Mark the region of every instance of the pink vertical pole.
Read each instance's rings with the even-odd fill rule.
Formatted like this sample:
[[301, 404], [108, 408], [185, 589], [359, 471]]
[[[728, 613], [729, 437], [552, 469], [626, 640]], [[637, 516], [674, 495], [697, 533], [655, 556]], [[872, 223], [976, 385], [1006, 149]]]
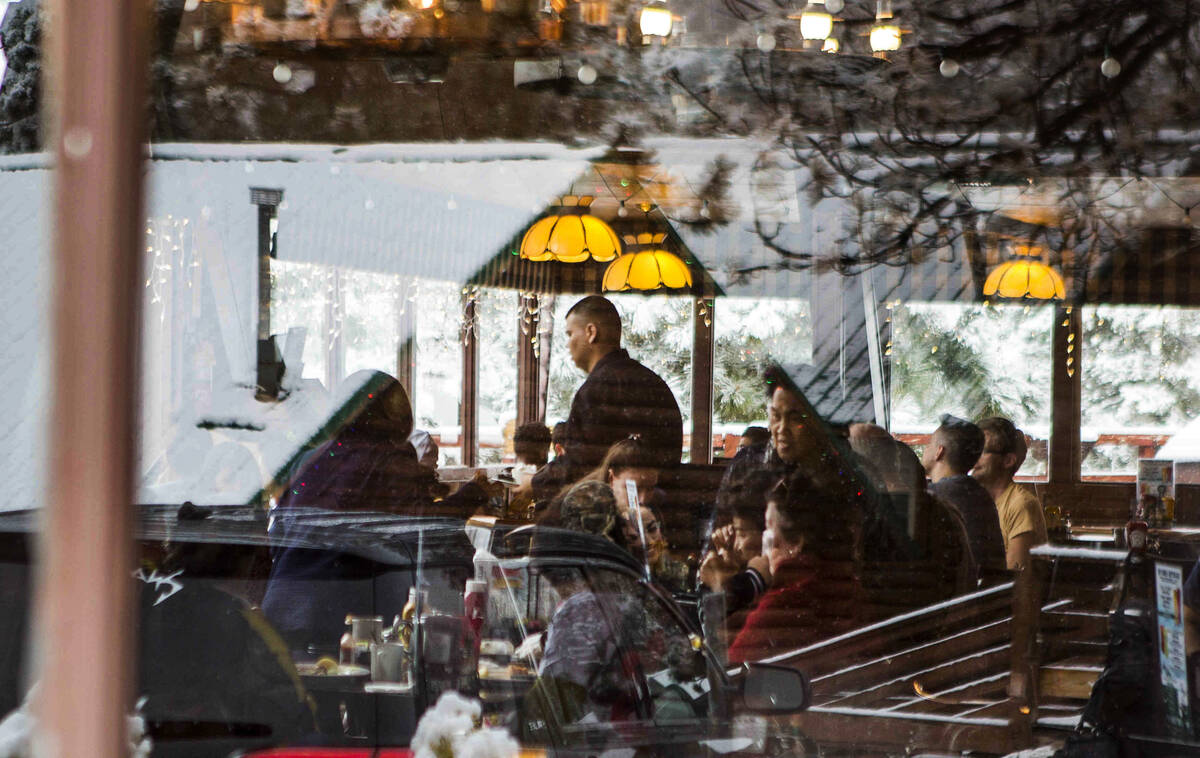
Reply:
[[135, 458], [135, 421], [139, 398], [136, 366], [142, 250], [142, 140], [147, 111], [145, 58], [150, 4], [128, 0], [52, 0], [47, 7], [48, 71], [46, 106], [46, 148], [55, 158], [53, 201], [53, 376], [47, 498], [37, 586], [37, 616], [41, 682], [39, 754], [50, 758], [127, 756], [125, 717], [131, 705], [134, 660], [132, 475]]

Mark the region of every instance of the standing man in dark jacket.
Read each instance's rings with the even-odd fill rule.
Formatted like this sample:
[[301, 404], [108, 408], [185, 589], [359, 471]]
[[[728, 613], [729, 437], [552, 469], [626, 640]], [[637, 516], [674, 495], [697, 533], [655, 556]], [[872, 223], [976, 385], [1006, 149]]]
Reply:
[[665, 468], [679, 463], [682, 451], [682, 419], [678, 405], [670, 389], [658, 375], [632, 358], [620, 347], [621, 323], [615, 305], [601, 296], [588, 296], [576, 303], [566, 314], [567, 348], [575, 365], [589, 375], [574, 397], [565, 428], [565, 451], [532, 477], [533, 494], [538, 501], [548, 501], [565, 485], [577, 480], [599, 465], [611, 444], [637, 434]]

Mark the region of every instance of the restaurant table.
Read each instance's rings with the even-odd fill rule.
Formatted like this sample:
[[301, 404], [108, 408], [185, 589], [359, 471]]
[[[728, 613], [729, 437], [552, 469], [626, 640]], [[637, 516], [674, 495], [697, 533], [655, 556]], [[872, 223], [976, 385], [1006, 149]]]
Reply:
[[318, 728], [321, 734], [342, 744], [355, 745], [388, 744], [406, 744], [415, 729], [417, 716], [416, 693], [411, 685], [406, 687], [393, 684], [373, 684], [369, 678], [369, 672], [364, 669], [362, 674], [357, 672], [345, 675], [302, 675], [301, 680], [315, 705]]

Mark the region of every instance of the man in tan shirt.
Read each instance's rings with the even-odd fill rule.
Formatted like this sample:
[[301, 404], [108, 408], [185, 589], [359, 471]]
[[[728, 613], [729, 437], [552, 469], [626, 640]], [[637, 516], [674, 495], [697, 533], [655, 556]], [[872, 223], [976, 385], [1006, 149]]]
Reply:
[[1008, 420], [1001, 417], [990, 417], [978, 423], [985, 436], [984, 450], [971, 474], [991, 495], [996, 504], [1005, 545], [1007, 568], [1018, 571], [1028, 565], [1029, 552], [1032, 547], [1047, 542], [1047, 531], [1041, 504], [1033, 492], [1015, 482], [1013, 478], [1026, 458], [1027, 446], [1024, 434]]

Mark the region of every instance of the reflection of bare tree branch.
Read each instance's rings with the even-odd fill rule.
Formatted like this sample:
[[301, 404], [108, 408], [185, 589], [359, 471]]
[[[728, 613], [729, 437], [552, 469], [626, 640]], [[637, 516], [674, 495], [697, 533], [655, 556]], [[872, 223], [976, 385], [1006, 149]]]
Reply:
[[[1160, 128], [1190, 128], [1196, 107], [1179, 93], [1195, 90], [1195, 70], [1178, 62], [1195, 58], [1196, 18], [1176, 5], [1133, 1], [1110, 4], [1085, 1], [1046, 5], [1035, 0], [1013, 0], [986, 5], [949, 0], [906, 9], [920, 39], [917, 48], [882, 69], [866, 70], [857, 89], [814, 83], [837, 80], [820, 74], [807, 62], [792, 68], [786, 80], [776, 70], [782, 58], [750, 52], [739, 55], [741, 83], [764, 109], [754, 115], [760, 128], [769, 126], [782, 109], [792, 118], [777, 128], [779, 141], [797, 167], [807, 168], [808, 179], [800, 185], [814, 207], [825, 197], [851, 201], [862, 227], [857, 254], [829, 258], [835, 267], [906, 263], [927, 244], [943, 248], [958, 241], [963, 229], [988, 218], [993, 211], [977, 209], [946, 184], [1032, 181], [1045, 176], [1155, 174], [1177, 153], [1152, 139]], [[1093, 254], [1100, 239], [1119, 235], [1119, 224], [1103, 217], [1102, 200], [1084, 195], [1076, 211], [1089, 216], [1089, 225], [1076, 230], [1081, 236], [1065, 235], [1061, 245], [1076, 248], [1076, 255]], [[781, 268], [807, 267], [826, 257], [788, 247], [777, 225], [756, 221], [755, 228], [765, 247], [779, 256]], [[957, 58], [972, 71], [953, 83], [935, 74], [941, 56]], [[1119, 59], [1122, 71], [1110, 79], [1099, 75], [1100, 52]], [[716, 113], [718, 99], [709, 97], [702, 106]], [[844, 242], [856, 241], [849, 230]]]
[[683, 81], [677, 68], [671, 68], [666, 75], [667, 80], [679, 87], [696, 103], [716, 119], [719, 124], [726, 125], [725, 117], [718, 111], [713, 108], [697, 91], [690, 87]]

